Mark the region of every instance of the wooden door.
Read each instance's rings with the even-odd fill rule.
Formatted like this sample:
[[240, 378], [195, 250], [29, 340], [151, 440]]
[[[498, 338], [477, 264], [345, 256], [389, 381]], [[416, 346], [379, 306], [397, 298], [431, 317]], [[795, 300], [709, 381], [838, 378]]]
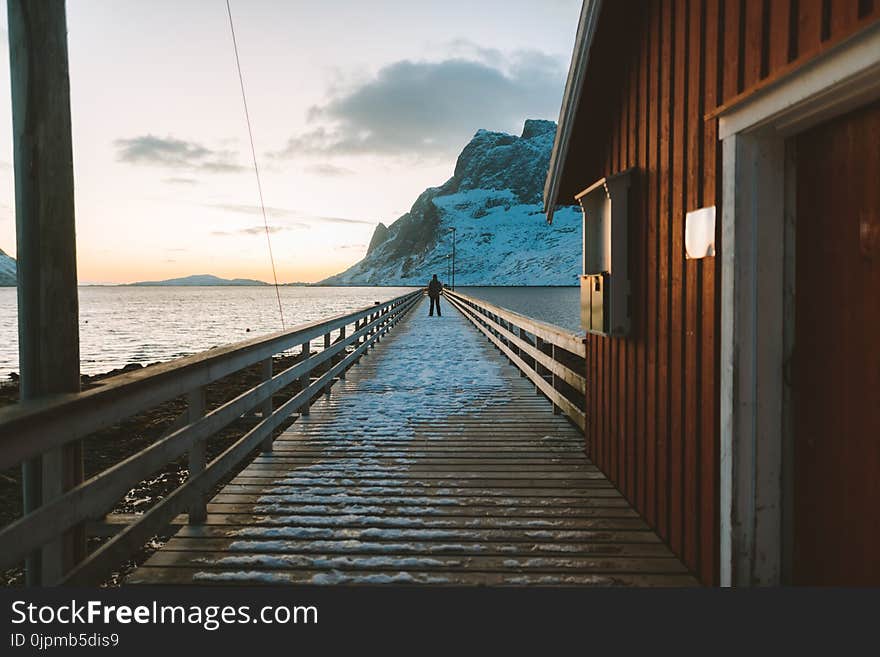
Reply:
[[880, 585], [880, 104], [874, 104], [817, 127], [796, 137], [796, 241], [795, 342], [792, 373], [794, 449], [792, 582], [815, 585]]

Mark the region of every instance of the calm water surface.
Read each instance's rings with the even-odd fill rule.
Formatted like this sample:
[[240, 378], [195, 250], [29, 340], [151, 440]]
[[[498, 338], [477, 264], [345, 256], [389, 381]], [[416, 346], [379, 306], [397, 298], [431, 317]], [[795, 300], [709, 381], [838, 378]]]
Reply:
[[458, 290], [468, 295], [484, 299], [492, 303], [515, 311], [521, 314], [553, 324], [579, 334], [584, 331], [580, 326], [580, 287], [472, 287], [458, 286]]
[[[81, 287], [79, 291], [81, 358], [81, 371], [86, 374], [98, 374], [133, 363], [147, 364], [192, 354], [212, 347], [236, 342], [281, 329], [274, 288], [268, 287], [218, 287]], [[339, 287], [284, 287], [281, 292], [287, 327], [368, 306], [406, 293], [411, 288]], [[460, 288], [464, 292], [543, 320], [578, 331], [578, 288]], [[0, 381], [18, 370], [16, 292], [15, 288], [0, 288]]]

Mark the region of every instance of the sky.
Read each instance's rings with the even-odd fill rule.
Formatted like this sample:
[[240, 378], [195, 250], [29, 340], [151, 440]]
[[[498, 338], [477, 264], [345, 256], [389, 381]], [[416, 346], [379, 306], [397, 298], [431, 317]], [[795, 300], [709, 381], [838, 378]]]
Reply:
[[[342, 270], [363, 257], [376, 223], [389, 224], [407, 211], [420, 192], [451, 177], [458, 152], [479, 128], [519, 133], [526, 118], [557, 119], [581, 0], [231, 0], [279, 282], [315, 281]], [[205, 274], [273, 280], [224, 0], [67, 0], [79, 281], [83, 283], [117, 283]], [[0, 249], [15, 255], [14, 191], [6, 13], [0, 11]]]

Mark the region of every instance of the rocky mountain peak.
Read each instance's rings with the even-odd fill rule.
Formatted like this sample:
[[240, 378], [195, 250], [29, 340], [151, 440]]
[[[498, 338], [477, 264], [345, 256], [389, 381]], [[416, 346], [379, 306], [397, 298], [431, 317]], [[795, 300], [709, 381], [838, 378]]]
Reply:
[[375, 229], [367, 250], [367, 255], [374, 251], [378, 246], [387, 240], [390, 235], [390, 232], [388, 228], [385, 224], [380, 222]]
[[388, 226], [378, 224], [365, 257], [347, 270], [324, 281], [328, 284], [358, 285], [365, 284], [397, 285], [424, 284], [432, 273], [445, 272], [450, 261], [452, 228], [456, 231], [456, 281], [463, 285], [576, 285], [580, 259], [580, 213], [562, 209], [555, 215], [553, 227], [546, 225], [542, 211], [541, 196], [556, 129], [556, 123], [543, 120], [526, 120], [520, 136], [484, 129], [478, 130], [458, 156], [452, 177], [441, 186], [428, 188], [419, 195], [408, 212]]
[[526, 120], [520, 137], [506, 133], [479, 130], [459, 155], [452, 178], [443, 186], [442, 191], [452, 193], [476, 189], [511, 189], [522, 203], [540, 203], [544, 180], [549, 162], [550, 149], [555, 135], [556, 123], [544, 120]]

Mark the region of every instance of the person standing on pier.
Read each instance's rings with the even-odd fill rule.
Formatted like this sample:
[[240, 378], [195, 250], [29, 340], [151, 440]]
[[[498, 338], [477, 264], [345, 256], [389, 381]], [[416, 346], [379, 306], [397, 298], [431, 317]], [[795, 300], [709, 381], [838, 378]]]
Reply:
[[429, 316], [433, 316], [435, 307], [436, 305], [437, 315], [439, 318], [441, 314], [439, 299], [442, 288], [442, 285], [438, 279], [436, 274], [434, 274], [432, 279], [428, 285], [428, 295], [430, 299], [430, 305]]

